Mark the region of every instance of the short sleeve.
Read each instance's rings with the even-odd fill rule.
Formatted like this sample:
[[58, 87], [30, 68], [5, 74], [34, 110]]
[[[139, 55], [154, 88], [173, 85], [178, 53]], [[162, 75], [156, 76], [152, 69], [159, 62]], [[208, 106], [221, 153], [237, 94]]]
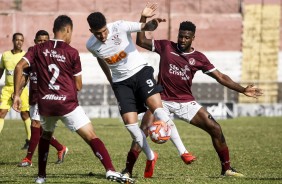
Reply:
[[35, 55], [36, 47], [30, 47], [27, 52], [23, 57], [23, 58], [28, 62], [29, 66], [33, 64], [34, 62]]
[[80, 57], [78, 52], [76, 51], [74, 56], [73, 59], [74, 57], [73, 63], [74, 61], [73, 66], [73, 76], [77, 76], [80, 75], [82, 70]]

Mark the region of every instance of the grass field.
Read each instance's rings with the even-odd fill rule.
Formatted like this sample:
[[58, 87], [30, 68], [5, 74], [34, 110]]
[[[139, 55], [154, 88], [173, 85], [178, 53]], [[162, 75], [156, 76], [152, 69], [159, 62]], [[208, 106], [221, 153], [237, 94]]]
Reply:
[[[133, 177], [137, 184], [175, 184], [196, 183], [221, 184], [238, 183], [243, 184], [282, 183], [282, 117], [276, 117], [270, 118], [264, 117], [249, 118], [239, 118], [219, 121], [223, 129], [229, 147], [232, 166], [247, 176], [241, 179], [231, 178], [220, 178], [220, 165], [217, 155], [212, 146], [210, 138], [205, 132], [193, 126], [177, 120], [176, 123], [183, 141], [187, 147], [193, 154], [197, 156], [198, 160], [190, 165], [185, 165], [180, 158], [171, 142], [166, 143], [162, 145], [158, 145], [148, 140], [153, 149], [159, 153], [159, 159], [156, 166], [154, 177], [150, 179], [144, 179], [143, 174], [145, 163], [145, 155], [141, 154], [134, 169]], [[62, 123], [59, 123], [55, 133], [55, 137], [69, 148], [69, 152], [63, 164], [59, 165], [55, 165], [56, 158], [56, 150], [50, 146], [50, 151], [47, 168], [47, 183], [75, 183], [79, 184], [102, 183], [113, 183], [105, 180], [105, 171], [97, 158], [93, 154], [91, 150], [76, 133], [73, 133], [66, 129]], [[4, 128], [0, 137], [1, 141], [0, 148], [0, 183], [33, 183], [37, 172], [37, 151], [33, 158], [33, 166], [28, 168], [20, 168], [15, 165], [26, 155], [26, 150], [20, 150], [24, 142], [25, 136], [24, 127], [22, 121], [16, 121], [6, 120]], [[119, 119], [94, 119], [93, 122], [97, 134], [104, 142], [108, 149], [117, 171], [121, 171], [125, 165], [125, 161], [130, 144], [130, 138], [129, 134]], [[88, 176], [89, 172], [95, 173], [93, 176]]]

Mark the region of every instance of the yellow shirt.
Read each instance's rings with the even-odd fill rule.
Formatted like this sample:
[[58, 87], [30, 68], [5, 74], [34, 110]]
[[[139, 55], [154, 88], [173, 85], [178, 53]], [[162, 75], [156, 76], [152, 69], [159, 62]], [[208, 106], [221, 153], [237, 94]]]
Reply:
[[13, 86], [14, 82], [14, 70], [16, 65], [21, 59], [25, 54], [25, 51], [23, 51], [19, 53], [14, 54], [10, 51], [7, 51], [3, 53], [1, 58], [0, 67], [1, 68], [5, 70], [5, 85], [9, 86]]

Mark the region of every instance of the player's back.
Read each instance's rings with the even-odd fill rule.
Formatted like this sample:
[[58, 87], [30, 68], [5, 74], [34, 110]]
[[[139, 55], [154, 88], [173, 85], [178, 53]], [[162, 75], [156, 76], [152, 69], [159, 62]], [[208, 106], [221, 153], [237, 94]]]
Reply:
[[39, 111], [41, 115], [46, 116], [59, 116], [64, 115], [70, 112], [75, 109], [78, 105], [77, 95], [77, 91], [74, 79], [74, 75], [80, 75], [81, 69], [81, 64], [79, 56], [78, 51], [66, 43], [60, 40], [51, 40], [41, 44], [36, 45], [31, 49], [30, 49], [26, 56], [25, 56], [32, 66], [34, 63], [36, 67], [37, 78], [38, 82], [38, 99]]

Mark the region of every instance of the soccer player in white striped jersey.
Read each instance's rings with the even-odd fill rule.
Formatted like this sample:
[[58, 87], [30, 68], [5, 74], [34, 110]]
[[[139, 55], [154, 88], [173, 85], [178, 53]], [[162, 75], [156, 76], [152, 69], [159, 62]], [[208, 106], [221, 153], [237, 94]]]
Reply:
[[[86, 44], [87, 49], [96, 57], [100, 65], [111, 85], [117, 99], [121, 116], [127, 129], [130, 133], [133, 141], [137, 143], [145, 154], [147, 158], [146, 166], [143, 177], [148, 178], [152, 177], [154, 171], [154, 167], [158, 157], [157, 153], [152, 151], [147, 142], [144, 132], [139, 128], [138, 121], [138, 113], [145, 112], [148, 108], [157, 120], [161, 120], [167, 123], [171, 126], [175, 125], [163, 109], [160, 93], [163, 90], [161, 86], [156, 84], [153, 74], [154, 70], [140, 54], [134, 44], [131, 37], [131, 33], [143, 31], [152, 31], [156, 29], [157, 25], [155, 19], [146, 23], [132, 22], [121, 20], [107, 24], [105, 16], [99, 12], [94, 12], [89, 15], [87, 19], [92, 35], [89, 39]], [[142, 14], [147, 17], [152, 17], [154, 12], [157, 7], [155, 3], [151, 7], [152, 11], [142, 11]], [[179, 135], [178, 137], [181, 142]]]

